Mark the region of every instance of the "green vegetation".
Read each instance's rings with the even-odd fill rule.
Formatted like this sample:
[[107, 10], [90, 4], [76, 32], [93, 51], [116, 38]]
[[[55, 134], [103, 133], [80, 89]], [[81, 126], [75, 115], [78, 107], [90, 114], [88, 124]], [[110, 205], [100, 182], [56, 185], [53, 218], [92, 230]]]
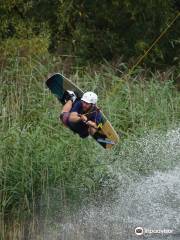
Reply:
[[[59, 200], [58, 207], [78, 202], [87, 196], [92, 196], [101, 189], [105, 181], [113, 178], [107, 167], [111, 160], [104, 159], [104, 150], [91, 139], [82, 140], [60, 124], [58, 118], [60, 107], [58, 102], [45, 87], [44, 82], [48, 74], [63, 64], [63, 59], [49, 55], [46, 42], [40, 39], [17, 41], [15, 50], [11, 41], [6, 42], [1, 50], [1, 72], [0, 101], [1, 105], [0, 130], [1, 139], [0, 146], [0, 191], [1, 202], [0, 206], [1, 228], [5, 232], [4, 224], [13, 219], [19, 221], [34, 217], [40, 210], [40, 203], [44, 200], [44, 212], [48, 211], [49, 202], [52, 196], [52, 192], [57, 192], [56, 196]], [[150, 129], [165, 129], [176, 124], [180, 118], [180, 96], [173, 83], [173, 74], [148, 74], [144, 76], [142, 71], [137, 72], [135, 76], [126, 81], [123, 77], [118, 77], [116, 71], [109, 65], [101, 65], [97, 70], [77, 68], [70, 78], [80, 85], [84, 89], [92, 89], [100, 95], [100, 105], [117, 131], [125, 133], [122, 141], [114, 150], [115, 157], [121, 152], [121, 145], [124, 139], [128, 139], [135, 135], [142, 136], [144, 132]], [[148, 173], [137, 165], [136, 171]], [[128, 168], [136, 169], [132, 163]], [[109, 185], [109, 190], [113, 186]]]
[[[56, 19], [56, 24], [49, 24], [52, 30], [50, 50], [51, 49], [56, 52], [73, 54], [80, 56], [80, 60], [84, 59], [88, 60], [99, 61], [103, 58], [109, 60], [123, 56], [125, 60], [136, 57], [145, 52], [152, 43], [168, 25], [178, 12], [178, 7], [175, 1], [173, 2], [169, 0], [149, 1], [143, 0], [139, 1], [127, 0], [120, 1], [116, 0], [112, 1], [83, 1], [79, 4], [75, 1], [67, 0], [60, 3], [58, 9], [55, 13]], [[179, 33], [179, 22], [176, 22], [172, 28], [155, 48], [152, 54], [148, 57], [147, 62], [151, 65], [163, 63], [165, 62], [171, 65], [175, 63], [174, 57], [177, 56], [175, 45], [180, 43], [176, 43]], [[174, 42], [174, 47], [171, 46]]]
[[[108, 60], [117, 59], [123, 56], [125, 62], [138, 57], [146, 51], [155, 39], [157, 39], [162, 32], [167, 29], [169, 25], [179, 13], [179, 5], [178, 1], [164, 0], [141, 1], [125, 0], [120, 1], [116, 0], [110, 1], [103, 0], [99, 1], [93, 0], [94, 1], [57, 0], [51, 1], [47, 0], [31, 1], [25, 1], [21, 0], [15, 1], [6, 0], [1, 4], [0, 9], [1, 22], [0, 31], [0, 39], [5, 39], [15, 37], [20, 38], [30, 38], [33, 36], [50, 36], [49, 50], [56, 54], [76, 56], [76, 60], [84, 64], [84, 60], [87, 62], [91, 61], [98, 62], [104, 59]], [[180, 23], [177, 19], [166, 33], [156, 45], [151, 53], [145, 61], [150, 66], [155, 68], [167, 65], [174, 65], [178, 63], [180, 54], [178, 46], [179, 46]]]

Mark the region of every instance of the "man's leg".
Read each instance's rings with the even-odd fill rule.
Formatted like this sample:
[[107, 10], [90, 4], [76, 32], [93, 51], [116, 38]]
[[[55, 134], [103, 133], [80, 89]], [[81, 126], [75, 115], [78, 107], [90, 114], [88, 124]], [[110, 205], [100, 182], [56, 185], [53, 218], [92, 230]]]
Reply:
[[66, 112], [70, 112], [70, 111], [72, 107], [73, 102], [70, 100], [68, 100], [63, 107], [61, 113]]
[[60, 115], [60, 119], [65, 126], [67, 126], [67, 122], [69, 117], [70, 111], [72, 107], [73, 102], [70, 100], [68, 100], [63, 107]]

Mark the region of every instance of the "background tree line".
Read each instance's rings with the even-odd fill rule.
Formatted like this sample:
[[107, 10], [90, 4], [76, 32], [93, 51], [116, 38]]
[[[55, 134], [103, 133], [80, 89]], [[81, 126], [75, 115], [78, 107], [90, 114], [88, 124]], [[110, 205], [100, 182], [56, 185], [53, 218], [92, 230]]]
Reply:
[[[152, 43], [168, 25], [179, 12], [179, 2], [176, 0], [139, 0], [135, 1], [131, 0], [65, 0], [5, 0], [1, 3], [0, 10], [1, 23], [0, 28], [0, 40], [14, 37], [19, 38], [31, 38], [32, 36], [41, 34], [50, 36], [49, 47], [49, 51], [59, 54], [69, 54], [78, 56], [83, 60], [87, 60], [98, 61], [102, 59], [111, 60], [120, 56], [127, 60], [141, 55]], [[173, 25], [167, 32], [157, 45], [156, 45], [146, 61], [149, 64], [164, 64], [173, 65], [178, 63], [180, 54], [180, 19], [177, 19]]]

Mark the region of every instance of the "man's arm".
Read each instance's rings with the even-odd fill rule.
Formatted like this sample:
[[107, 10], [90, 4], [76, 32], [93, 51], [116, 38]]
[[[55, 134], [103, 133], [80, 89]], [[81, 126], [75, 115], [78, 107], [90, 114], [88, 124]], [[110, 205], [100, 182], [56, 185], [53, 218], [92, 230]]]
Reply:
[[[80, 117], [78, 113], [78, 111], [80, 107], [80, 105], [81, 105], [79, 101], [77, 102], [73, 105], [72, 105], [70, 110], [68, 111], [70, 112], [69, 117], [69, 121], [72, 122], [76, 122], [80, 121]], [[71, 113], [70, 111], [71, 109]]]
[[96, 123], [90, 120], [86, 122], [87, 125], [96, 129], [98, 129], [98, 127]]
[[69, 116], [69, 121], [74, 122], [82, 121], [86, 122], [87, 121], [87, 117], [85, 115], [81, 115], [76, 112], [71, 112]]

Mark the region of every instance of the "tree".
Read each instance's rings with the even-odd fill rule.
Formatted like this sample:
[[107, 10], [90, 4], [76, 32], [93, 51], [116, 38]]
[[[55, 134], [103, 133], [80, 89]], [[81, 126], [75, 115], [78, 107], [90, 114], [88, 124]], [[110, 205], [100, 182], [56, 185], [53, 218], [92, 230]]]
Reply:
[[[61, 2], [56, 9], [55, 14], [55, 21], [50, 21], [51, 37], [51, 50], [60, 53], [73, 53], [81, 58], [86, 59], [98, 60], [104, 58], [108, 60], [114, 57], [123, 55], [127, 59], [131, 57], [138, 56], [143, 53], [167, 26], [177, 12], [175, 3], [170, 0], [153, 0], [149, 1], [143, 0], [139, 0], [135, 1], [131, 0], [110, 0], [101, 0], [103, 1], [93, 0], [90, 1], [86, 0], [61, 0]], [[155, 46], [153, 53], [149, 59], [159, 61], [172, 61], [175, 55], [173, 49], [172, 42], [177, 40], [178, 35], [180, 31], [176, 23], [174, 28], [168, 34], [159, 44]]]

